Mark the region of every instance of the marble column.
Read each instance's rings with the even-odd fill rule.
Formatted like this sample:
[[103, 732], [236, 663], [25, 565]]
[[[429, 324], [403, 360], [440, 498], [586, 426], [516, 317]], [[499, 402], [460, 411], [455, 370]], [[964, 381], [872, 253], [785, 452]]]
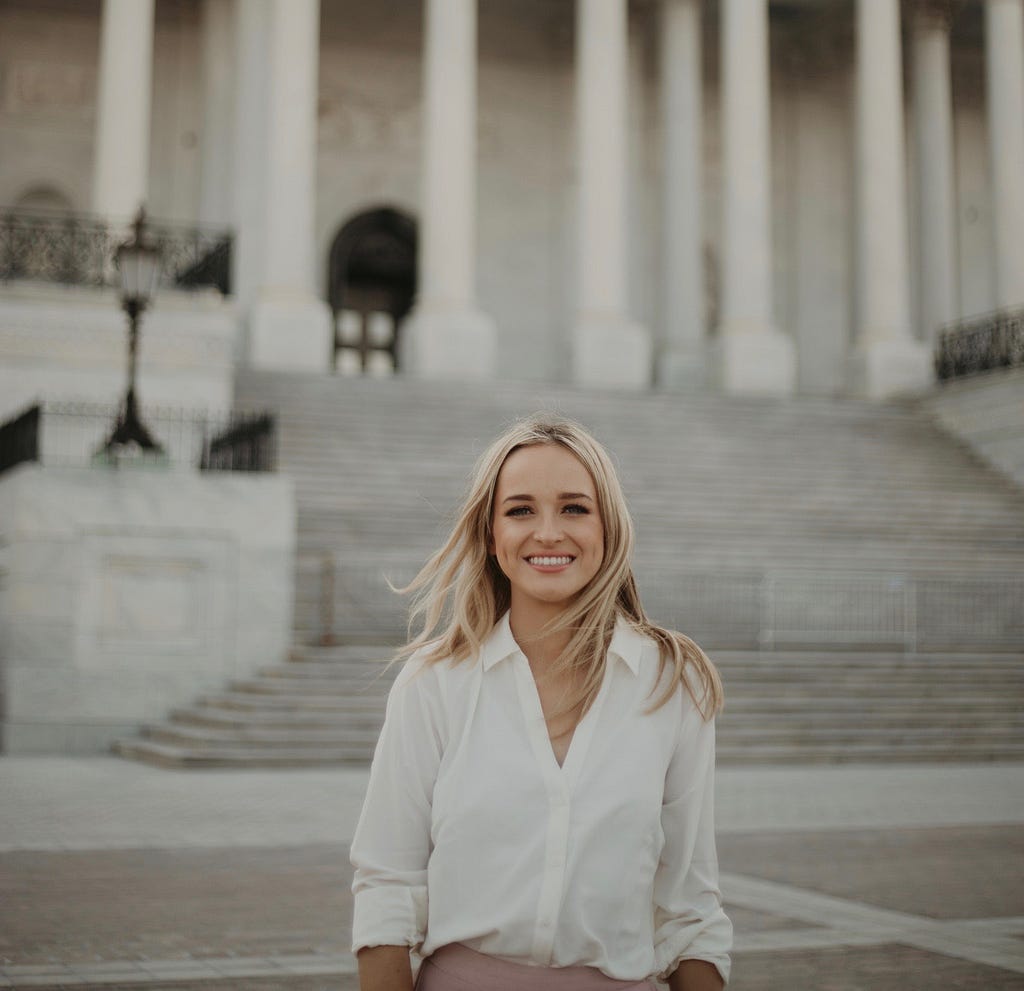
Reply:
[[722, 53], [721, 76], [723, 166], [722, 291], [719, 333], [711, 349], [715, 378], [727, 393], [785, 395], [793, 392], [795, 384], [795, 351], [792, 339], [774, 327], [771, 208], [769, 98], [768, 0], [722, 0], [720, 8]]
[[266, 114], [264, 228], [265, 247], [263, 272], [249, 317], [249, 359], [254, 366], [281, 369], [327, 371], [331, 358], [331, 321], [328, 305], [316, 295], [315, 214], [319, 37], [319, 0], [269, 0], [269, 64]]
[[476, 173], [476, 94], [477, 22], [476, 0], [425, 0], [422, 192], [418, 298], [412, 313], [402, 332], [401, 363], [410, 373], [423, 378], [481, 379], [493, 377], [496, 369], [497, 330], [492, 319], [477, 307], [475, 297]]
[[995, 248], [995, 283], [996, 305], [1001, 308], [1024, 306], [1024, 17], [1021, 0], [986, 0], [985, 12], [988, 120], [993, 203], [992, 207]]
[[[235, 92], [232, 165], [234, 242], [232, 253], [232, 292], [243, 312], [248, 310], [262, 281], [265, 262], [265, 229], [267, 112], [268, 83], [266, 69], [270, 51], [269, 33], [270, 25], [268, 0], [246, 0], [235, 3]], [[250, 350], [247, 339], [241, 342], [240, 357], [248, 360]]]
[[922, 388], [932, 379], [927, 349], [911, 338], [908, 245], [900, 20], [899, 0], [857, 0], [856, 13], [856, 190], [856, 309], [857, 339], [851, 359], [851, 387], [856, 393], [877, 399]]
[[628, 317], [627, 284], [628, 232], [626, 214], [627, 182], [627, 140], [626, 117], [628, 46], [626, 0], [577, 0], [576, 106], [579, 197], [577, 274], [578, 294], [572, 345], [572, 377], [578, 384], [646, 389], [652, 378], [651, 340], [647, 330]]
[[147, 199], [149, 167], [154, 15], [154, 0], [104, 0], [102, 11], [92, 201], [92, 211], [114, 218], [129, 220]]
[[656, 364], [656, 381], [660, 387], [671, 390], [688, 390], [704, 386], [706, 374], [703, 259], [702, 184], [702, 94], [701, 16], [699, 0], [662, 0], [660, 40], [660, 73], [663, 144], [663, 192], [662, 341]]
[[236, 0], [203, 0], [201, 11], [202, 81], [203, 98], [201, 143], [199, 219], [201, 223], [229, 226], [234, 218], [232, 166], [234, 135], [235, 50], [234, 45]]
[[914, 96], [914, 129], [917, 161], [920, 276], [920, 321], [922, 341], [930, 350], [938, 329], [959, 317], [950, 55], [949, 36], [950, 0], [918, 0], [911, 10], [911, 32]]

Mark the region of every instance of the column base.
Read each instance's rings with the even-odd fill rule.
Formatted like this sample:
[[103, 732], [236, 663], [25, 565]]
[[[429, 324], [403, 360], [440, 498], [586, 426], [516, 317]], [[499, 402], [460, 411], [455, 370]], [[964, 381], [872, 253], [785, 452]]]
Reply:
[[585, 386], [619, 388], [641, 390], [650, 388], [652, 381], [652, 345], [648, 330], [624, 316], [619, 318], [593, 318], [580, 320], [575, 329], [572, 362], [572, 378], [574, 383]]
[[332, 329], [330, 310], [326, 303], [315, 297], [297, 294], [290, 296], [269, 295], [256, 297], [250, 310], [248, 324], [248, 363], [251, 367], [265, 369], [322, 372], [328, 372], [330, 366]]
[[486, 380], [494, 377], [497, 365], [497, 326], [490, 316], [476, 309], [455, 310], [428, 308], [416, 308], [402, 328], [400, 343], [400, 365], [403, 371], [415, 377], [427, 379], [470, 380]]
[[708, 383], [708, 374], [707, 359], [703, 349], [693, 350], [670, 350], [665, 352], [656, 360], [655, 375], [656, 383], [659, 389], [669, 392], [691, 392], [705, 389]]
[[796, 360], [794, 344], [790, 337], [774, 329], [723, 332], [713, 341], [710, 349], [713, 381], [727, 394], [744, 395], [785, 396], [794, 394], [796, 381]]
[[929, 388], [934, 382], [934, 374], [928, 349], [917, 341], [906, 339], [897, 339], [858, 344], [849, 360], [849, 382], [853, 393], [870, 399], [883, 399], [922, 392]]

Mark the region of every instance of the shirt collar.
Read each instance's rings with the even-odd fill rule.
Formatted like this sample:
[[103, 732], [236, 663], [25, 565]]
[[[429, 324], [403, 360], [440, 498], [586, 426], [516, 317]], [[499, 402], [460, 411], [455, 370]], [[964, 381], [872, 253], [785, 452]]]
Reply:
[[[511, 632], [509, 612], [505, 612], [481, 646], [479, 657], [483, 670], [487, 671], [497, 663], [519, 652], [520, 648]], [[620, 614], [617, 618], [614, 632], [609, 648], [609, 653], [619, 657], [629, 668], [634, 675], [638, 674], [645, 637]]]

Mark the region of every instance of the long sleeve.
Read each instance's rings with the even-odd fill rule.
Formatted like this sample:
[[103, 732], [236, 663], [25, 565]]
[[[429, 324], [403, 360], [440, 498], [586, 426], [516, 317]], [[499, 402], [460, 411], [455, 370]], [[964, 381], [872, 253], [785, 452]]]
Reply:
[[385, 721], [374, 755], [366, 797], [349, 854], [354, 871], [353, 954], [363, 947], [379, 945], [406, 945], [417, 949], [423, 941], [427, 922], [427, 864], [430, 853], [431, 812], [434, 786], [445, 743], [446, 723], [438, 665], [425, 665], [415, 656], [406, 662], [389, 694]]
[[718, 881], [718, 867], [714, 831], [714, 787], [715, 721], [705, 722], [686, 696], [677, 744], [667, 772], [661, 819], [665, 839], [661, 859], [655, 875], [654, 898], [655, 956], [659, 977], [665, 981], [683, 959], [703, 959], [715, 965], [725, 982], [729, 979], [732, 924], [723, 911]]

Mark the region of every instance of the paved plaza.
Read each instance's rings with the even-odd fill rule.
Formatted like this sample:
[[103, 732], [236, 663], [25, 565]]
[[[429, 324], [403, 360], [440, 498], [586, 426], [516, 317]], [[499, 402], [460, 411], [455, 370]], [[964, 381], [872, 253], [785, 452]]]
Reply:
[[[0, 762], [0, 987], [288, 991], [355, 991], [357, 983], [348, 945], [351, 903], [347, 848], [366, 783], [365, 769], [278, 771], [168, 771], [114, 759], [2, 758]], [[936, 989], [1024, 990], [1024, 764], [719, 769], [717, 811], [723, 890], [738, 933], [732, 985], [736, 991], [866, 991]]]

